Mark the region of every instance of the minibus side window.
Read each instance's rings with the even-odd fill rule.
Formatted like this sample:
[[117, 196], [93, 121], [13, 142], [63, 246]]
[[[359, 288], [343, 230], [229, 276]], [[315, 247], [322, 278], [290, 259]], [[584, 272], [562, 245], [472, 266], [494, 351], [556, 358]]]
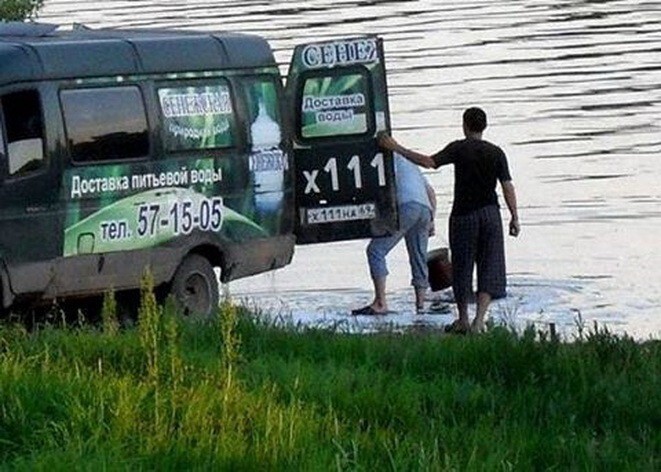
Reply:
[[300, 109], [299, 136], [305, 139], [326, 138], [336, 136], [361, 135], [367, 133], [372, 126], [372, 107], [369, 88], [369, 76], [366, 70], [354, 69], [350, 70], [317, 72], [305, 78], [300, 99]]
[[77, 89], [62, 90], [60, 94], [69, 149], [74, 162], [82, 163], [93, 161], [132, 159], [149, 156], [149, 135], [144, 102], [140, 89], [136, 86], [116, 87]]
[[162, 137], [166, 151], [172, 152], [233, 147], [235, 143], [234, 131], [235, 127], [235, 115], [230, 85], [224, 80], [211, 84], [207, 83], [202, 85], [179, 85], [158, 88], [159, 104], [163, 126], [163, 132]]
[[1, 99], [3, 116], [5, 120], [6, 132], [8, 175], [12, 177], [19, 177], [41, 169], [44, 165], [44, 145], [41, 107], [38, 93], [35, 89], [5, 94]]

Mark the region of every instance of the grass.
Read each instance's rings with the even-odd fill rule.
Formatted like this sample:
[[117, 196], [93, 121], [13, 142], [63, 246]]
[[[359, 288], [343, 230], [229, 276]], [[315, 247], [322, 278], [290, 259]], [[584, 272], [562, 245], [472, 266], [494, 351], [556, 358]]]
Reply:
[[476, 337], [448, 337], [430, 333], [359, 336], [318, 329], [284, 329], [271, 325], [241, 308], [224, 303], [217, 319], [204, 322], [183, 322], [173, 305], [157, 306], [146, 280], [137, 328], [118, 330], [113, 320], [113, 302], [106, 298], [102, 326], [42, 326], [30, 332], [21, 325], [6, 323], [0, 327], [0, 470], [394, 470], [661, 470], [661, 342], [641, 342], [595, 329], [572, 343], [562, 343], [527, 332], [518, 335], [500, 327]]

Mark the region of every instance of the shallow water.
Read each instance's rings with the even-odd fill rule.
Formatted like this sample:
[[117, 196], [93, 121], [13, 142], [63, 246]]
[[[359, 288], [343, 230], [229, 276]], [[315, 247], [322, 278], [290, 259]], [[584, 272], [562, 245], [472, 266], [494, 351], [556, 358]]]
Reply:
[[[512, 323], [551, 322], [572, 329], [579, 318], [642, 337], [661, 336], [661, 188], [659, 181], [661, 145], [661, 2], [633, 0], [547, 0], [446, 2], [439, 0], [418, 0], [200, 1], [99, 1], [47, 0], [40, 20], [65, 24], [84, 23], [90, 26], [174, 27], [209, 30], [228, 30], [258, 33], [270, 39], [284, 73], [293, 45], [306, 41], [376, 32], [385, 38], [392, 121], [396, 138], [429, 153], [461, 135], [460, 121], [463, 108], [476, 104], [486, 108], [491, 123], [484, 137], [501, 145], [507, 153], [518, 194], [522, 226], [520, 238], [507, 238], [509, 297], [493, 306], [493, 316]], [[391, 275], [388, 282], [392, 315], [378, 320], [352, 320], [346, 313], [370, 300], [370, 283], [363, 253], [366, 241], [300, 247], [290, 267], [230, 284], [231, 293], [297, 321], [347, 325], [371, 323], [446, 323], [452, 314], [415, 317], [404, 246], [397, 248], [390, 258]], [[430, 241], [431, 247], [447, 245], [445, 228], [451, 200], [451, 167], [427, 174], [438, 191], [437, 236]]]

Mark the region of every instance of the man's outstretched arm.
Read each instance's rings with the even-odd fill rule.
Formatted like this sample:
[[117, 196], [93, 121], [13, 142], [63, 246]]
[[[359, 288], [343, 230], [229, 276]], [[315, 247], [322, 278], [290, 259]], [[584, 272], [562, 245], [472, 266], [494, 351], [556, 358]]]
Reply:
[[380, 133], [377, 138], [377, 141], [380, 147], [400, 154], [416, 164], [426, 168], [436, 168], [436, 163], [430, 156], [408, 149], [401, 145], [392, 137], [384, 133]]

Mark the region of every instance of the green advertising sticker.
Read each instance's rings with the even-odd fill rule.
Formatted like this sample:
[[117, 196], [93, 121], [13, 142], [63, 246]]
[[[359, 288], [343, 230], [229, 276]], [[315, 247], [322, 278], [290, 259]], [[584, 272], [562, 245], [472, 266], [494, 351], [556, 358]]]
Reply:
[[170, 151], [190, 150], [227, 147], [233, 145], [234, 139], [232, 134], [233, 120], [233, 110], [230, 90], [227, 85], [209, 85], [211, 86], [192, 87], [162, 88], [158, 90], [159, 101], [163, 118], [165, 148]]
[[304, 138], [312, 138], [343, 135], [361, 134], [367, 132], [367, 116], [366, 79], [365, 75], [358, 73], [316, 77], [308, 78], [304, 84], [302, 105], [302, 128], [301, 133]]
[[100, 165], [69, 169], [65, 172], [62, 196], [67, 203], [63, 252], [63, 256], [140, 249], [153, 247], [195, 232], [208, 232], [226, 242], [243, 242], [250, 239], [269, 237], [279, 231], [279, 221], [274, 217], [280, 209], [266, 212], [256, 210], [252, 188], [248, 184], [248, 163], [239, 159], [209, 158], [189, 159], [183, 158], [160, 161], [147, 170], [140, 164]]
[[208, 197], [188, 188], [165, 188], [143, 192], [119, 200], [103, 208], [65, 230], [64, 256], [92, 253], [102, 253], [122, 250], [141, 249], [156, 246], [179, 236], [190, 234], [194, 231], [209, 231], [223, 234], [229, 233], [242, 236], [244, 240], [253, 237], [262, 237], [267, 234], [261, 227], [242, 215], [224, 206], [221, 197]]
[[381, 59], [381, 47], [379, 39], [373, 35], [336, 41], [313, 43], [296, 47], [289, 74], [289, 80], [304, 76], [303, 93], [297, 106], [302, 116], [299, 132], [303, 139], [325, 138], [335, 136], [359, 135], [371, 131], [372, 117], [375, 132], [387, 129], [386, 117], [388, 107], [384, 64]]

